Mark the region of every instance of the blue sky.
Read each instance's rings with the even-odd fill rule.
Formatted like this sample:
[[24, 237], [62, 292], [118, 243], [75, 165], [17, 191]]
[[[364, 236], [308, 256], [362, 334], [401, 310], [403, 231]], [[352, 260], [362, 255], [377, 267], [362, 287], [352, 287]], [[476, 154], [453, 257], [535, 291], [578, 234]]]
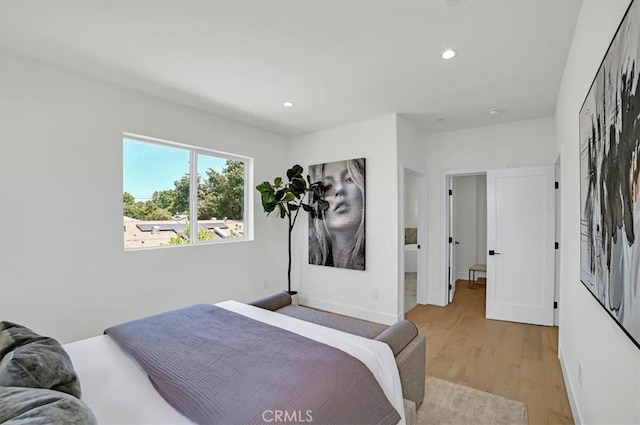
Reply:
[[[137, 201], [144, 201], [150, 199], [154, 191], [174, 189], [174, 181], [178, 180], [189, 171], [189, 150], [151, 143], [141, 142], [125, 138], [123, 144], [123, 162], [124, 172], [123, 185], [124, 191], [132, 194]], [[227, 159], [203, 155], [198, 156], [198, 169], [201, 176], [205, 175], [205, 170], [212, 168], [220, 173]]]

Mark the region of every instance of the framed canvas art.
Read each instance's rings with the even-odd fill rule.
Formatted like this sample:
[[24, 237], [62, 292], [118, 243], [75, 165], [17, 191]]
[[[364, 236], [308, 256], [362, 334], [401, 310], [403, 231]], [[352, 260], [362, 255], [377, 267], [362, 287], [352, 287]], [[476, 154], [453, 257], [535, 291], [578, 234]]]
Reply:
[[581, 200], [581, 281], [597, 300], [631, 339], [636, 346], [640, 349], [640, 86], [639, 82], [640, 32], [640, 1], [633, 1], [629, 7], [604, 57], [582, 107], [579, 115]]
[[365, 182], [366, 178], [364, 158], [353, 159], [314, 165], [309, 166], [310, 181], [322, 181], [325, 188], [324, 198], [329, 204], [329, 208], [315, 217], [309, 217], [309, 264], [319, 265], [360, 270], [365, 270]]

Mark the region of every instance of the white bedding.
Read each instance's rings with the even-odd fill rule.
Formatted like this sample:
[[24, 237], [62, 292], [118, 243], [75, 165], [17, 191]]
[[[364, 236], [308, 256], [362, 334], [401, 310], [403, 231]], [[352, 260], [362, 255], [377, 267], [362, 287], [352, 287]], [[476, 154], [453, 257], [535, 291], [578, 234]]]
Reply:
[[[177, 424], [193, 424], [190, 420], [179, 413], [160, 396], [141, 367], [106, 334], [64, 345], [71, 358], [75, 369], [79, 376], [82, 388], [82, 398], [93, 411], [100, 424]], [[350, 334], [255, 307], [233, 301], [226, 301], [215, 305], [257, 320], [276, 326], [339, 349], [359, 359], [371, 370], [389, 400], [401, 416], [400, 424], [404, 425], [404, 412], [401, 386], [396, 363], [391, 349], [384, 343]]]

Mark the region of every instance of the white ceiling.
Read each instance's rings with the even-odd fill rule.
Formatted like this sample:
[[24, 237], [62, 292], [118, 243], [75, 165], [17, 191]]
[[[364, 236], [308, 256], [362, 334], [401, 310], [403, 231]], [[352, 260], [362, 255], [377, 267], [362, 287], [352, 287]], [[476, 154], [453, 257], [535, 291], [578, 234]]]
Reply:
[[[285, 135], [297, 135], [392, 113], [401, 113], [428, 133], [553, 116], [557, 93], [581, 3], [574, 0], [285, 1], [205, 1], [139, 0], [55, 1], [0, 0], [0, 46], [59, 65]], [[447, 48], [457, 49], [459, 55], [451, 61], [441, 60], [440, 53]], [[295, 108], [283, 108], [284, 100], [294, 101]], [[500, 115], [488, 115], [491, 108], [505, 111]]]

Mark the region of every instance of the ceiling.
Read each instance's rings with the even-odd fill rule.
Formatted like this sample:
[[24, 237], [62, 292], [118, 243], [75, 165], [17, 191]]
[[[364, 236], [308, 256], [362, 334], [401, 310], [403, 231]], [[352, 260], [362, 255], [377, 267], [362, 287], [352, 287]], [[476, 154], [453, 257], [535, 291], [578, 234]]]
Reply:
[[[431, 133], [552, 116], [581, 1], [568, 0], [296, 1], [252, 1], [94, 0], [54, 1], [0, 0], [0, 46], [36, 58], [287, 136], [302, 134], [393, 113], [401, 113], [422, 130]], [[442, 60], [440, 53], [450, 47], [459, 53], [450, 61]], [[295, 108], [283, 108], [283, 101], [295, 101]], [[503, 113], [489, 116], [488, 109], [500, 109]]]

